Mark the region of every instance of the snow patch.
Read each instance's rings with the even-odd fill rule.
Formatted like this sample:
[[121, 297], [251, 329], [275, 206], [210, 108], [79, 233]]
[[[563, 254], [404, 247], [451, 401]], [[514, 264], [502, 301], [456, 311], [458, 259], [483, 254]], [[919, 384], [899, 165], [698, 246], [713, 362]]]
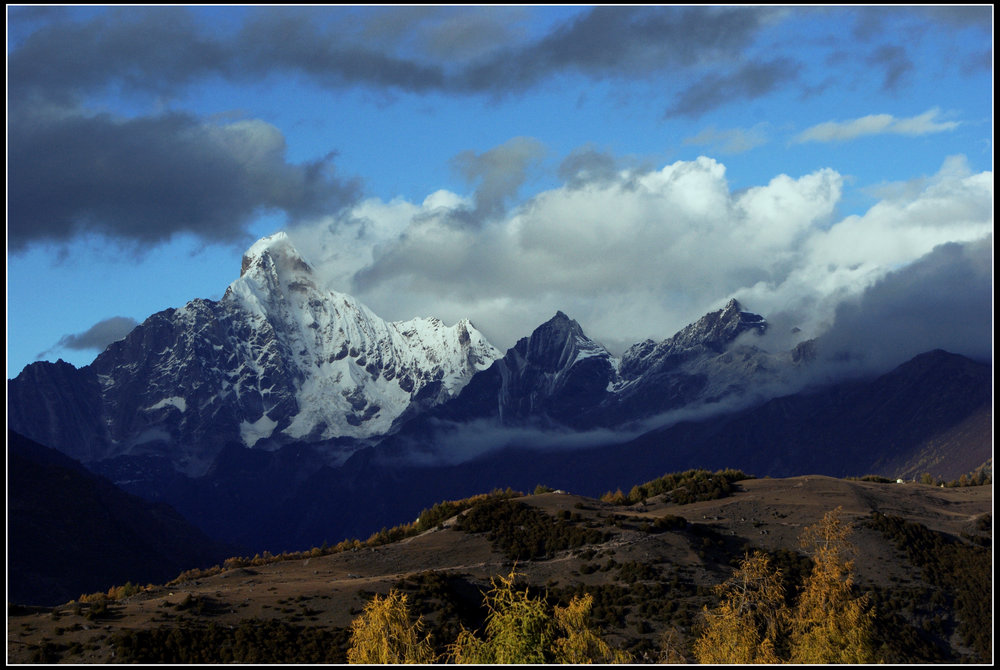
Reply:
[[270, 437], [278, 423], [271, 419], [265, 414], [256, 421], [251, 423], [246, 421], [241, 422], [240, 429], [241, 437], [245, 445], [252, 448], [259, 440]]
[[154, 411], [164, 407], [171, 406], [177, 409], [181, 412], [185, 412], [187, 408], [185, 398], [178, 396], [171, 397], [165, 398], [155, 404], [147, 408], [146, 411]]

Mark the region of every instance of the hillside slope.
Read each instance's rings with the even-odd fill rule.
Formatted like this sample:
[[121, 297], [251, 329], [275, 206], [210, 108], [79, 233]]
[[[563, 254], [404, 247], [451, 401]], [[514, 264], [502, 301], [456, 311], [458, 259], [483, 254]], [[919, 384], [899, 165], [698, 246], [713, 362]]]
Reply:
[[77, 597], [82, 593], [105, 589], [129, 581], [140, 583], [163, 581], [190, 567], [212, 565], [236, 549], [211, 540], [166, 505], [150, 503], [116, 488], [113, 484], [92, 474], [61, 453], [38, 444], [10, 430], [7, 436], [7, 601], [25, 604], [55, 604]]
[[[472, 628], [482, 624], [481, 593], [491, 577], [517, 570], [525, 583], [555, 602], [566, 602], [573, 593], [595, 594], [593, 618], [605, 639], [647, 661], [656, 660], [661, 632], [673, 627], [689, 644], [697, 629], [701, 608], [714, 603], [711, 586], [725, 580], [737, 560], [751, 547], [768, 551], [786, 572], [792, 591], [809, 565], [796, 546], [800, 531], [837, 506], [853, 530], [858, 586], [871, 593], [879, 613], [877, 628], [884, 660], [902, 663], [982, 660], [983, 651], [962, 643], [963, 625], [990, 631], [989, 611], [991, 526], [992, 486], [952, 488], [804, 476], [785, 479], [740, 480], [726, 498], [674, 504], [670, 492], [633, 505], [615, 505], [571, 493], [551, 492], [492, 502], [496, 505], [527, 505], [521, 533], [548, 537], [546, 548], [515, 556], [500, 536], [463, 529], [453, 516], [413, 537], [377, 546], [346, 543], [332, 554], [317, 550], [288, 560], [232, 562], [228, 569], [189, 574], [167, 586], [153, 588], [96, 612], [89, 605], [14, 611], [8, 618], [8, 661], [59, 660], [66, 662], [105, 662], [114, 659], [151, 662], [294, 661], [343, 661], [350, 623], [370, 596], [397, 587], [406, 590], [416, 611], [424, 615], [439, 648], [452, 639], [459, 623]], [[926, 561], [874, 521], [880, 518], [911, 524], [909, 545], [949, 546], [966, 564], [983, 566], [975, 578], [966, 578], [973, 588], [985, 588], [986, 608], [974, 611], [957, 605], [965, 587], [936, 578]], [[575, 533], [584, 540], [561, 548], [557, 539]]]

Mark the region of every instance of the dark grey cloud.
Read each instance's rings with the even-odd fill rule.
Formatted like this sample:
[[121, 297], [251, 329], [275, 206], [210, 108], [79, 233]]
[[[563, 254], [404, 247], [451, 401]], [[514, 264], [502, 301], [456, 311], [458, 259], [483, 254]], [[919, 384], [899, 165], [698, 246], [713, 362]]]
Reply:
[[465, 151], [455, 156], [452, 162], [453, 166], [470, 182], [479, 182], [474, 194], [475, 210], [470, 213], [476, 222], [503, 214], [506, 208], [506, 203], [516, 195], [517, 191], [527, 178], [529, 169], [539, 161], [545, 154], [544, 146], [537, 140], [527, 137], [515, 137], [501, 145], [484, 152]]
[[993, 65], [993, 52], [992, 48], [988, 48], [973, 53], [963, 60], [962, 65], [962, 73], [968, 75], [983, 72], [992, 73]]
[[[500, 95], [519, 92], [570, 76], [635, 79], [667, 76], [685, 86], [666, 115], [695, 116], [730, 102], [757, 98], [799, 80], [800, 64], [787, 58], [752, 60], [761, 31], [790, 10], [778, 7], [599, 7], [574, 10], [542, 35], [528, 36], [519, 23], [531, 11], [523, 7], [476, 8], [440, 7], [352, 8], [310, 7], [241, 9], [229, 24], [203, 28], [194, 7], [131, 7], [98, 12], [68, 8], [20, 8], [10, 14], [21, 22], [8, 53], [10, 241], [15, 251], [36, 240], [65, 240], [81, 231], [105, 233], [143, 244], [165, 240], [178, 231], [191, 232], [211, 241], [236, 239], [251, 216], [261, 210], [285, 211], [293, 218], [335, 208], [355, 196], [356, 184], [335, 177], [330, 156], [305, 164], [289, 164], [274, 133], [255, 134], [177, 113], [118, 120], [88, 112], [84, 104], [108, 91], [128, 101], [137, 91], [173, 103], [192, 85], [215, 81], [254, 82], [270, 77], [299, 77], [329, 89], [363, 85], [389, 91]], [[470, 219], [496, 215], [523, 181], [525, 167], [508, 147], [508, 156], [467, 154], [455, 163], [471, 181], [479, 181], [474, 210], [463, 213]], [[573, 155], [561, 166], [561, 177], [572, 181], [610, 169], [599, 153]], [[886, 86], [895, 86], [907, 72], [906, 55], [887, 50], [871, 56], [886, 69]], [[982, 12], [939, 15], [942, 25], [982, 25]]]
[[[58, 349], [68, 349], [80, 351], [91, 350], [103, 351], [108, 345], [125, 337], [138, 325], [137, 321], [128, 317], [117, 316], [102, 320], [83, 332], [75, 334], [68, 334], [62, 337], [57, 344], [51, 351]], [[44, 352], [38, 355], [39, 359], [43, 358], [50, 352]]]
[[595, 8], [571, 21], [560, 25], [535, 43], [512, 48], [487, 61], [474, 64], [460, 72], [454, 81], [461, 90], [499, 92], [517, 91], [536, 84], [541, 80], [556, 74], [577, 73], [592, 77], [643, 78], [653, 73], [729, 60], [737, 56], [748, 46], [773, 11], [765, 8], [637, 7], [604, 6]]
[[751, 62], [729, 74], [717, 74], [704, 76], [696, 83], [682, 91], [672, 106], [666, 110], [665, 117], [680, 116], [695, 117], [729, 103], [758, 98], [797, 80], [801, 65], [790, 58], [777, 58], [766, 62]]
[[[881, 41], [888, 35], [897, 37], [905, 35], [907, 46], [919, 42], [931, 31], [941, 34], [951, 34], [962, 46], [971, 49], [971, 55], [957, 57], [961, 73], [967, 75], [992, 67], [992, 43], [993, 11], [990, 5], [968, 6], [942, 5], [938, 6], [894, 6], [850, 8], [855, 17], [852, 35], [856, 40], [866, 43]], [[915, 67], [903, 44], [881, 46], [865, 58], [865, 63], [884, 68], [883, 90], [895, 91], [904, 81], [905, 75]], [[984, 49], [975, 50], [973, 41], [981, 37]]]
[[886, 91], [897, 91], [904, 82], [905, 76], [914, 69], [914, 64], [907, 54], [904, 47], [896, 45], [883, 45], [870, 54], [866, 60], [869, 65], [873, 65], [882, 69], [884, 73], [882, 89]]
[[21, 44], [24, 39], [44, 24], [65, 20], [67, 16], [67, 8], [58, 6], [15, 6], [7, 5], [8, 49], [9, 51]]
[[110, 9], [107, 14], [87, 21], [59, 21], [46, 25], [30, 35], [8, 56], [8, 84], [12, 100], [18, 103], [35, 98], [65, 102], [83, 93], [114, 84], [128, 89], [169, 95], [179, 87], [209, 75], [234, 75], [233, 47], [202, 32], [191, 13], [179, 8], [146, 8]]
[[359, 186], [333, 175], [332, 155], [307, 164], [291, 164], [286, 160], [284, 138], [276, 128], [259, 121], [240, 121], [225, 125], [206, 123], [181, 113], [121, 120], [105, 115], [86, 116], [69, 109], [21, 108], [9, 123], [8, 243], [15, 253], [36, 241], [63, 242], [83, 232], [102, 234], [141, 246], [160, 243], [183, 231], [213, 242], [243, 241], [244, 227], [254, 215], [266, 211], [284, 211], [292, 220], [335, 211], [355, 198]]
[[993, 29], [993, 8], [991, 4], [973, 6], [947, 5], [919, 7], [918, 11], [922, 12], [931, 20], [941, 25], [958, 30], [963, 30], [969, 28], [977, 29], [986, 34], [991, 34]]
[[891, 21], [907, 14], [905, 8], [886, 6], [880, 7], [866, 7], [852, 8], [855, 18], [852, 35], [857, 40], [867, 42], [885, 34], [887, 24]]
[[[389, 12], [379, 12], [363, 26], [364, 41], [355, 40], [339, 26], [316, 19], [316, 12], [270, 11], [249, 22], [238, 38], [243, 71], [264, 72], [284, 69], [304, 75], [325, 86], [363, 84], [392, 87], [412, 92], [435, 91], [500, 94], [522, 91], [558, 74], [576, 73], [591, 77], [641, 78], [656, 72], [734, 58], [749, 45], [772, 11], [758, 8], [597, 7], [555, 27], [550, 33], [532, 42], [515, 39], [521, 34], [509, 26], [523, 10], [518, 8], [482, 9], [474, 15], [423, 8], [397, 8]], [[504, 41], [514, 43], [502, 49]]]
[[867, 290], [859, 301], [842, 303], [837, 309], [834, 324], [828, 332], [819, 338], [819, 349], [825, 355], [835, 358], [854, 360], [865, 367], [883, 370], [899, 364], [920, 353], [938, 348], [986, 361], [992, 361], [992, 237], [968, 244], [949, 243], [936, 247], [933, 251], [909, 265], [888, 275]]
[[59, 21], [45, 25], [26, 38], [9, 56], [9, 84], [16, 100], [39, 98], [66, 103], [84, 93], [116, 85], [127, 91], [142, 91], [170, 97], [179, 94], [185, 86], [212, 76], [238, 82], [255, 81], [273, 74], [304, 76], [321, 86], [336, 88], [360, 83], [417, 92], [444, 88], [444, 73], [440, 66], [423, 64], [349, 38], [349, 30], [329, 21], [330, 11], [319, 13], [319, 8], [255, 11], [238, 29], [229, 33], [211, 34], [201, 28], [192, 12], [183, 8], [133, 7], [113, 10], [87, 21]]
[[394, 88], [405, 91], [420, 92], [445, 88], [445, 74], [442, 66], [422, 63], [350, 41], [337, 31], [337, 25], [315, 20], [315, 11], [291, 12], [272, 10], [247, 22], [239, 34], [234, 50], [241, 72], [258, 76], [285, 71], [304, 76], [322, 86], [335, 88], [358, 84]]
[[561, 162], [557, 173], [559, 178], [570, 188], [578, 188], [590, 183], [608, 183], [616, 179], [618, 175], [618, 170], [615, 158], [609, 153], [600, 151], [591, 146], [584, 146], [573, 151]]
[[[714, 101], [713, 91], [723, 87], [738, 98], [754, 97], [771, 91], [793, 64], [780, 58], [750, 64], [734, 74], [731, 69], [750, 56], [763, 29], [790, 12], [782, 7], [683, 7], [601, 6], [575, 12], [542, 35], [530, 38], [522, 25], [529, 10], [523, 7], [265, 8], [247, 10], [230, 31], [201, 29], [194, 10], [187, 8], [132, 7], [112, 10], [86, 20], [62, 20], [49, 23], [12, 45], [8, 60], [9, 86], [16, 101], [35, 94], [59, 101], [101, 87], [112, 86], [170, 96], [179, 93], [184, 86], [213, 76], [246, 83], [270, 76], [299, 76], [328, 88], [362, 85], [402, 91], [500, 95], [521, 92], [558, 76], [575, 74], [590, 78], [644, 79], [657, 75], [704, 80], [683, 93], [672, 113], [690, 114]], [[795, 11], [848, 11], [856, 14], [854, 36], [868, 42], [905, 20], [907, 28], [923, 30], [939, 26], [948, 30], [992, 24], [991, 8], [872, 8]], [[907, 66], [897, 47], [886, 47], [874, 56], [887, 69], [887, 85], [894, 85]], [[48, 15], [24, 11], [24, 21]]]
[[423, 55], [439, 62], [454, 62], [486, 57], [492, 52], [508, 48], [513, 44], [523, 42], [525, 38], [525, 24], [531, 13], [528, 8], [493, 6], [413, 6], [386, 8], [376, 12], [366, 23], [362, 33], [366, 42], [376, 41], [384, 48], [399, 51], [400, 47], [416, 56]]
[[639, 78], [673, 69], [731, 61], [747, 48], [775, 10], [766, 8], [682, 7], [596, 7], [561, 24], [534, 41], [527, 41], [516, 27], [524, 8], [483, 8], [474, 14], [455, 8], [392, 8], [361, 17], [356, 8], [270, 8], [253, 11], [238, 30], [211, 34], [200, 28], [192, 12], [184, 8], [133, 7], [111, 11], [86, 21], [58, 21], [39, 28], [9, 54], [9, 79], [18, 100], [30, 94], [60, 101], [94, 88], [112, 85], [167, 95], [200, 78], [214, 76], [245, 82], [274, 74], [303, 76], [325, 87], [368, 85], [414, 92], [505, 93], [520, 91], [556, 74], [576, 73], [591, 77]]

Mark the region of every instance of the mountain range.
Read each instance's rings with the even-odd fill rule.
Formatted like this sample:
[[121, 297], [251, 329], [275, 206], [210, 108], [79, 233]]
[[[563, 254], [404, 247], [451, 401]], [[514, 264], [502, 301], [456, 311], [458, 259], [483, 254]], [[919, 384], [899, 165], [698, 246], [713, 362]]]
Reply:
[[167, 309], [148, 318], [123, 339], [110, 345], [92, 364], [78, 370], [62, 362], [32, 364], [7, 385], [10, 427], [88, 464], [118, 457], [159, 456], [188, 476], [203, 475], [227, 443], [265, 450], [291, 443], [327, 441], [331, 457], [336, 460], [336, 438], [364, 438], [384, 434], [406, 416], [453, 396], [474, 373], [487, 367], [499, 354], [467, 320], [447, 328], [438, 318], [386, 323], [350, 296], [318, 288], [311, 269], [281, 232], [254, 244], [243, 257], [240, 277], [228, 287], [221, 301], [195, 299], [179, 309]]
[[436, 318], [387, 323], [349, 295], [319, 288], [313, 271], [282, 232], [255, 243], [243, 257], [240, 276], [218, 302], [199, 299], [149, 317], [122, 340], [111, 344], [91, 365], [77, 369], [63, 362], [31, 364], [8, 385], [8, 410], [11, 428], [90, 465], [120, 458], [159, 457], [186, 476], [203, 476], [228, 444], [269, 451], [293, 443], [317, 444], [330, 464], [340, 464], [354, 451], [397, 431], [412, 418], [428, 415], [444, 420], [491, 419], [503, 426], [526, 425], [577, 430], [598, 427], [618, 428], [676, 408], [742, 394], [749, 386], [771, 382], [794, 365], [790, 354], [772, 355], [749, 344], [730, 347], [740, 335], [764, 333], [768, 325], [761, 316], [745, 312], [735, 299], [664, 341], [636, 343], [618, 359], [585, 335], [581, 326], [560, 311], [502, 356], [467, 319], [449, 328]]
[[944, 352], [932, 352], [878, 375], [806, 385], [816, 378], [817, 343], [805, 340], [789, 351], [771, 352], [758, 345], [769, 323], [732, 300], [666, 339], [635, 344], [618, 357], [587, 336], [578, 323], [560, 311], [502, 354], [466, 319], [450, 327], [434, 318], [387, 323], [351, 296], [327, 289], [282, 232], [260, 240], [244, 254], [240, 274], [219, 301], [199, 300], [154, 314], [82, 369], [62, 362], [34, 362], [8, 383], [8, 428], [57, 450], [149, 501], [169, 503], [214, 539], [257, 550], [282, 551], [365, 534], [439, 500], [506, 486], [530, 488], [541, 481], [590, 495], [686, 467], [740, 467], [761, 477], [803, 474], [913, 476], [924, 466], [937, 477], [956, 477], [991, 459], [991, 386], [989, 365]]

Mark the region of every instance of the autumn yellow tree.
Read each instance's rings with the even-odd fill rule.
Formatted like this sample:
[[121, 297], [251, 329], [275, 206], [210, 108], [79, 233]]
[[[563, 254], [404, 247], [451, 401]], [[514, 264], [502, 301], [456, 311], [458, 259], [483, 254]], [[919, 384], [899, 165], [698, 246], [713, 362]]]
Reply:
[[590, 594], [574, 597], [566, 607], [549, 608], [543, 599], [530, 596], [527, 588], [520, 590], [515, 585], [517, 574], [513, 569], [509, 575], [493, 578], [491, 590], [485, 594], [485, 602], [489, 611], [483, 638], [464, 628], [449, 649], [450, 660], [455, 663], [473, 664], [594, 663], [628, 663], [633, 659], [625, 652], [611, 648], [590, 626], [589, 618], [594, 598]]
[[694, 655], [700, 663], [723, 664], [780, 663], [776, 648], [787, 627], [788, 613], [780, 570], [772, 569], [767, 555], [758, 550], [744, 558], [739, 567], [727, 581], [717, 586], [716, 591], [720, 598], [720, 605], [713, 610], [704, 609], [704, 626], [701, 634], [694, 644]]
[[590, 614], [593, 603], [593, 595], [587, 594], [583, 596], [575, 596], [566, 607], [554, 607], [554, 620], [562, 635], [553, 642], [555, 662], [565, 664], [615, 663], [630, 663], [633, 659], [629, 653], [614, 649], [602, 640], [590, 624]]
[[347, 662], [354, 664], [374, 664], [433, 663], [436, 659], [428, 637], [421, 637], [422, 621], [411, 622], [406, 595], [393, 590], [385, 596], [376, 595], [365, 607], [362, 613], [352, 622], [350, 646], [347, 652]]
[[484, 640], [464, 628], [449, 649], [452, 661], [456, 663], [503, 664], [545, 663], [551, 660], [550, 648], [557, 636], [557, 631], [544, 602], [538, 598], [532, 598], [526, 588], [523, 592], [515, 587], [516, 573], [513, 569], [509, 575], [491, 579], [492, 588], [485, 596], [485, 603], [489, 611], [486, 622]]
[[806, 528], [800, 538], [801, 545], [813, 558], [814, 566], [800, 594], [791, 625], [791, 661], [795, 663], [827, 664], [836, 663], [872, 663], [876, 661], [874, 649], [874, 613], [869, 604], [867, 594], [859, 596], [853, 594], [853, 561], [849, 558], [854, 549], [849, 540], [851, 528], [840, 519], [841, 507], [825, 514], [819, 523]]

